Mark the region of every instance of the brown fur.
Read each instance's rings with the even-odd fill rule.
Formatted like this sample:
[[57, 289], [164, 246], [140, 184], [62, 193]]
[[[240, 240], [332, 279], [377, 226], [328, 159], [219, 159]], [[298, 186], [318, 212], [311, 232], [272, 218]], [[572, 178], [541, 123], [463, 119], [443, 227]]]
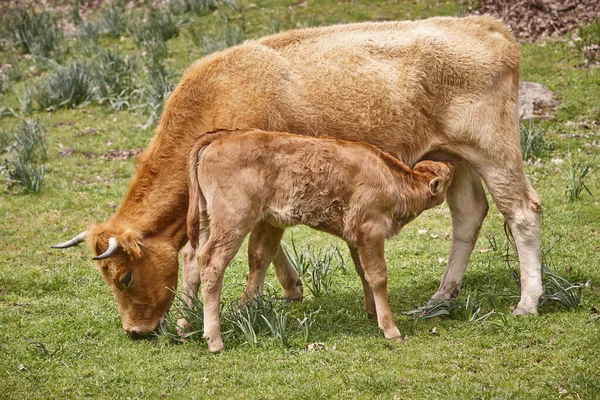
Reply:
[[[447, 298], [459, 285], [487, 208], [480, 177], [484, 179], [499, 209], [505, 216], [515, 236], [523, 270], [522, 298], [516, 311], [534, 313], [541, 288], [539, 269], [539, 199], [525, 176], [521, 160], [517, 125], [518, 45], [503, 23], [488, 16], [461, 18], [434, 18], [413, 22], [371, 22], [291, 31], [252, 41], [201, 59], [188, 69], [167, 101], [154, 137], [138, 161], [137, 171], [117, 212], [109, 221], [94, 230], [90, 242], [95, 252], [103, 249], [106, 237], [115, 233], [120, 244], [124, 238], [118, 236], [128, 228], [137, 233], [142, 254], [131, 260], [120, 258], [99, 263], [113, 265], [115, 271], [133, 270], [134, 282], [140, 276], [137, 265], [145, 265], [146, 281], [155, 282], [136, 293], [119, 290], [112, 275], [109, 280], [120, 304], [149, 300], [149, 304], [169, 304], [174, 296], [162, 289], [163, 278], [177, 273], [177, 252], [185, 242], [185, 218], [188, 200], [185, 161], [191, 143], [200, 133], [223, 129], [259, 129], [309, 135], [317, 133], [346, 140], [367, 142], [410, 165], [424, 158], [464, 160], [448, 193], [448, 201], [453, 218], [453, 243], [446, 272], [435, 298]], [[133, 312], [129, 315], [120, 314], [134, 326], [125, 328], [145, 333], [150, 324], [144, 323], [144, 329], [137, 329], [135, 321], [144, 317]], [[277, 257], [278, 277], [286, 257]], [[164, 263], [164, 247], [172, 258]]]
[[[267, 232], [272, 231], [276, 236], [276, 240], [263, 239], [264, 245], [272, 248], [255, 248], [248, 262], [265, 268], [273, 259], [262, 259], [275, 254], [283, 229], [300, 223], [339, 236], [359, 253], [360, 263], [356, 269], [364, 269], [364, 276], [373, 294], [374, 310], [368, 310], [378, 316], [379, 325], [387, 338], [400, 338], [387, 303], [384, 283], [387, 279], [383, 247], [383, 241], [399, 232], [402, 227], [425, 210], [443, 203], [454, 169], [447, 163], [421, 160], [413, 170], [371, 145], [344, 141], [332, 138], [313, 138], [283, 133], [256, 131], [224, 132], [201, 135], [192, 148], [189, 159], [189, 189], [190, 201], [187, 221], [189, 240], [195, 248], [201, 233], [208, 237], [198, 254], [198, 265], [205, 308], [205, 332], [211, 352], [222, 349], [219, 324], [220, 287], [225, 267], [237, 252], [245, 236], [256, 224]], [[383, 262], [377, 266], [366, 254]]]

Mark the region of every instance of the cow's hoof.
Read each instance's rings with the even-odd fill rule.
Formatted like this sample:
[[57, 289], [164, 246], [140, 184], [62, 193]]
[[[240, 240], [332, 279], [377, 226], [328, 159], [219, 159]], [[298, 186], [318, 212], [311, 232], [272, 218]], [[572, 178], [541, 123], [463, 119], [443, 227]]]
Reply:
[[213, 353], [217, 353], [223, 350], [224, 346], [221, 337], [212, 338], [206, 335], [203, 337], [207, 340], [209, 352]]
[[404, 337], [400, 335], [401, 336], [394, 337], [389, 339], [389, 340], [397, 342], [404, 342], [406, 341], [406, 337]]
[[517, 307], [512, 313], [512, 315], [518, 316], [527, 315], [537, 315], [537, 309], [532, 309], [528, 310], [520, 307]]
[[283, 296], [285, 300], [292, 301], [301, 301], [303, 298], [303, 288], [302, 283], [299, 279], [294, 287], [290, 288], [292, 289], [288, 289], [284, 288]]

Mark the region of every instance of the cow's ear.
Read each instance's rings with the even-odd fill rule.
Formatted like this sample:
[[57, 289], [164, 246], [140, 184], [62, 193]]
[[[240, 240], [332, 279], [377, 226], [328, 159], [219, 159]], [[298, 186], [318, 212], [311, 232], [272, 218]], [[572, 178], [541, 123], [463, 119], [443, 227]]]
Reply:
[[430, 193], [434, 196], [440, 195], [442, 193], [443, 187], [443, 179], [440, 177], [436, 177], [429, 182], [429, 187]]
[[125, 228], [122, 233], [119, 234], [118, 239], [118, 243], [122, 250], [127, 253], [130, 257], [135, 258], [140, 258], [142, 254], [142, 247], [143, 247], [141, 235], [138, 231], [130, 228]]

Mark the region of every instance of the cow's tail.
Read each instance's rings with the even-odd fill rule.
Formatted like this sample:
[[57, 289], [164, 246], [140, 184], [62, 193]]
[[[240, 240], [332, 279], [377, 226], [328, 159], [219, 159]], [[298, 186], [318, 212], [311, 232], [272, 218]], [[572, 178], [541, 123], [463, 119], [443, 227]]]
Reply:
[[208, 218], [207, 203], [199, 182], [198, 171], [200, 161], [205, 150], [213, 141], [227, 132], [215, 132], [201, 135], [195, 142], [192, 147], [188, 159], [188, 180], [189, 202], [187, 218], [187, 231], [188, 239], [195, 250], [198, 246], [199, 238], [201, 228], [205, 230], [209, 223]]

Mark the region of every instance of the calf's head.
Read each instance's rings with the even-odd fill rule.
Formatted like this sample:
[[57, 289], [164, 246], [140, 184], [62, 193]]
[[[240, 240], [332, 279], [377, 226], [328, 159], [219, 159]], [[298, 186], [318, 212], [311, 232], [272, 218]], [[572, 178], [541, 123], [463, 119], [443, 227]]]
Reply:
[[454, 170], [451, 164], [447, 162], [441, 162], [428, 160], [424, 160], [416, 164], [413, 169], [414, 173], [424, 176], [428, 181], [429, 192], [431, 196], [431, 202], [430, 207], [434, 207], [444, 202], [446, 197], [447, 192], [452, 180]]
[[85, 240], [97, 255], [94, 259], [97, 267], [106, 283], [110, 286], [117, 303], [123, 328], [132, 337], [143, 337], [153, 332], [162, 322], [174, 299], [174, 291], [177, 285], [178, 257], [178, 248], [173, 248], [168, 242], [157, 237], [143, 238], [140, 233], [128, 228], [111, 226], [107, 223], [94, 226], [89, 230], [69, 241], [53, 247], [58, 248], [69, 247]]

